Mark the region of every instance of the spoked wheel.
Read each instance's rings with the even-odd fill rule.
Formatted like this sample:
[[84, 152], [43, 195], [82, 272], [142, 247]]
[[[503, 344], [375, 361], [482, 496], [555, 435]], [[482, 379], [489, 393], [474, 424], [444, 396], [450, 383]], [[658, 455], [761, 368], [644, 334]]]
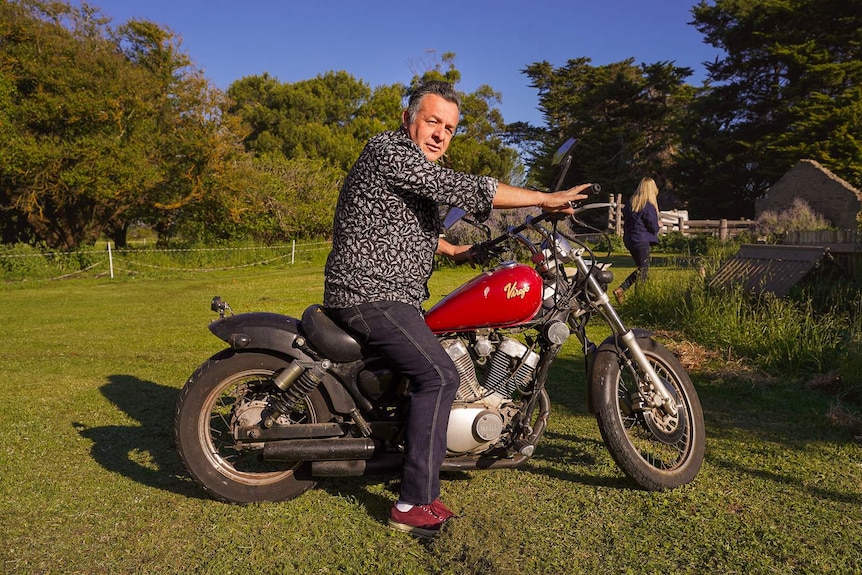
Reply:
[[658, 408], [638, 408], [637, 401], [639, 386], [644, 380], [643, 374], [637, 372], [637, 379], [629, 368], [623, 365], [616, 349], [602, 348], [596, 355], [591, 384], [598, 425], [605, 443], [618, 466], [641, 486], [650, 490], [661, 490], [677, 487], [693, 480], [701, 466], [705, 449], [705, 431], [702, 409], [695, 389], [686, 371], [675, 356], [661, 344], [649, 338], [639, 338], [638, 342], [659, 378], [663, 381], [677, 407], [677, 413], [671, 416]]
[[[260, 353], [238, 353], [226, 350], [208, 359], [187, 381], [177, 401], [175, 416], [175, 442], [183, 464], [194, 480], [216, 499], [237, 503], [286, 500], [295, 497], [315, 485], [303, 463], [264, 462], [262, 455], [262, 444], [237, 445], [234, 436], [234, 427], [254, 425], [272, 410], [270, 394], [273, 376], [289, 364], [283, 359]], [[319, 390], [314, 390], [279, 419], [279, 424], [302, 424], [328, 421], [332, 416]]]

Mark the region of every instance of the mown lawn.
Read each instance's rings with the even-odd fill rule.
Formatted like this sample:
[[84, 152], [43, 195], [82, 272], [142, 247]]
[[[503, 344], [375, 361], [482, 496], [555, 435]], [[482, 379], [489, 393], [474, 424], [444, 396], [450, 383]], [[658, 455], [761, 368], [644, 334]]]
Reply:
[[[396, 477], [329, 479], [294, 501], [241, 507], [211, 501], [185, 476], [172, 444], [172, 410], [180, 387], [196, 366], [222, 346], [207, 330], [210, 298], [218, 293], [238, 311], [264, 310], [296, 314], [322, 296], [322, 269], [319, 265], [252, 269], [172, 279], [97, 279], [0, 285], [0, 302], [5, 312], [0, 372], [4, 401], [0, 410], [0, 571], [7, 573], [441, 573], [464, 574], [657, 573], [862, 573], [862, 450], [847, 431], [832, 426], [825, 416], [829, 402], [791, 382], [773, 384], [716, 376], [715, 369], [692, 371], [704, 407], [708, 438], [706, 460], [696, 482], [668, 493], [640, 491], [616, 469], [586, 408], [582, 359], [577, 345], [571, 345], [554, 369], [550, 391], [554, 409], [546, 439], [524, 469], [446, 474], [442, 498], [461, 515], [431, 544], [385, 528], [385, 520], [398, 486]], [[470, 269], [442, 270], [433, 281], [434, 298], [458, 284]]]

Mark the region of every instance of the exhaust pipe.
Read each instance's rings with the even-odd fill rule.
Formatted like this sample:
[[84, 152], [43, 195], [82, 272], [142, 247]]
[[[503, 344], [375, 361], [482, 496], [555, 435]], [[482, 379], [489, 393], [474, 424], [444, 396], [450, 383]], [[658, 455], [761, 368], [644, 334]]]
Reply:
[[[311, 465], [311, 475], [317, 477], [341, 477], [373, 475], [394, 473], [400, 470], [403, 464], [403, 455], [399, 453], [382, 453], [369, 459], [339, 460], [321, 460], [313, 461]], [[517, 455], [511, 458], [496, 459], [492, 458], [482, 458], [474, 456], [464, 456], [448, 458], [442, 464], [441, 471], [469, 471], [474, 470], [516, 468], [526, 462], [530, 457], [523, 455]]]
[[335, 461], [316, 461], [311, 463], [311, 475], [318, 477], [347, 477], [386, 474], [394, 473], [400, 470], [403, 464], [403, 455], [399, 453], [384, 453], [367, 460]]
[[371, 458], [378, 447], [373, 440], [365, 438], [337, 438], [335, 439], [300, 439], [265, 442], [263, 450], [263, 456], [265, 460], [276, 461], [326, 461], [363, 460]]

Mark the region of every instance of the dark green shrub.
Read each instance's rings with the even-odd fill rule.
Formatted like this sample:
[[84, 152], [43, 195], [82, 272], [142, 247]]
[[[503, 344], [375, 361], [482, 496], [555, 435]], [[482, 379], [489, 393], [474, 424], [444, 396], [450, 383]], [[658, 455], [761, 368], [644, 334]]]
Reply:
[[51, 267], [42, 253], [28, 244], [20, 243], [16, 244], [0, 244], [0, 269], [6, 279], [40, 278], [46, 276], [50, 273]]

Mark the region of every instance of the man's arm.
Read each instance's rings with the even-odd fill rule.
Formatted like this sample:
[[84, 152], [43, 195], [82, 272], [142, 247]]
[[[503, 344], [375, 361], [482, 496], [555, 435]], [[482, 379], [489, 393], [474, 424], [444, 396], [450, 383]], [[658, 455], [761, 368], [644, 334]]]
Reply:
[[[493, 200], [493, 208], [502, 208], [539, 207], [546, 211], [572, 213], [570, 202], [588, 198], [589, 196], [579, 193], [592, 185], [588, 183], [579, 185], [567, 190], [553, 193], [548, 193], [519, 188], [498, 182], [497, 190]], [[436, 255], [444, 255], [456, 261], [463, 261], [468, 259], [468, 252], [472, 245], [453, 245], [441, 237], [438, 241]]]
[[582, 184], [569, 189], [553, 193], [548, 193], [511, 186], [503, 183], [498, 183], [497, 190], [493, 200], [493, 208], [502, 208], [539, 207], [545, 211], [554, 212], [562, 211], [572, 213], [570, 202], [585, 199], [589, 196], [579, 193], [593, 184]]
[[441, 237], [438, 240], [437, 250], [436, 251], [437, 255], [444, 255], [455, 261], [464, 261], [468, 259], [468, 252], [472, 245], [455, 245], [450, 243]]

